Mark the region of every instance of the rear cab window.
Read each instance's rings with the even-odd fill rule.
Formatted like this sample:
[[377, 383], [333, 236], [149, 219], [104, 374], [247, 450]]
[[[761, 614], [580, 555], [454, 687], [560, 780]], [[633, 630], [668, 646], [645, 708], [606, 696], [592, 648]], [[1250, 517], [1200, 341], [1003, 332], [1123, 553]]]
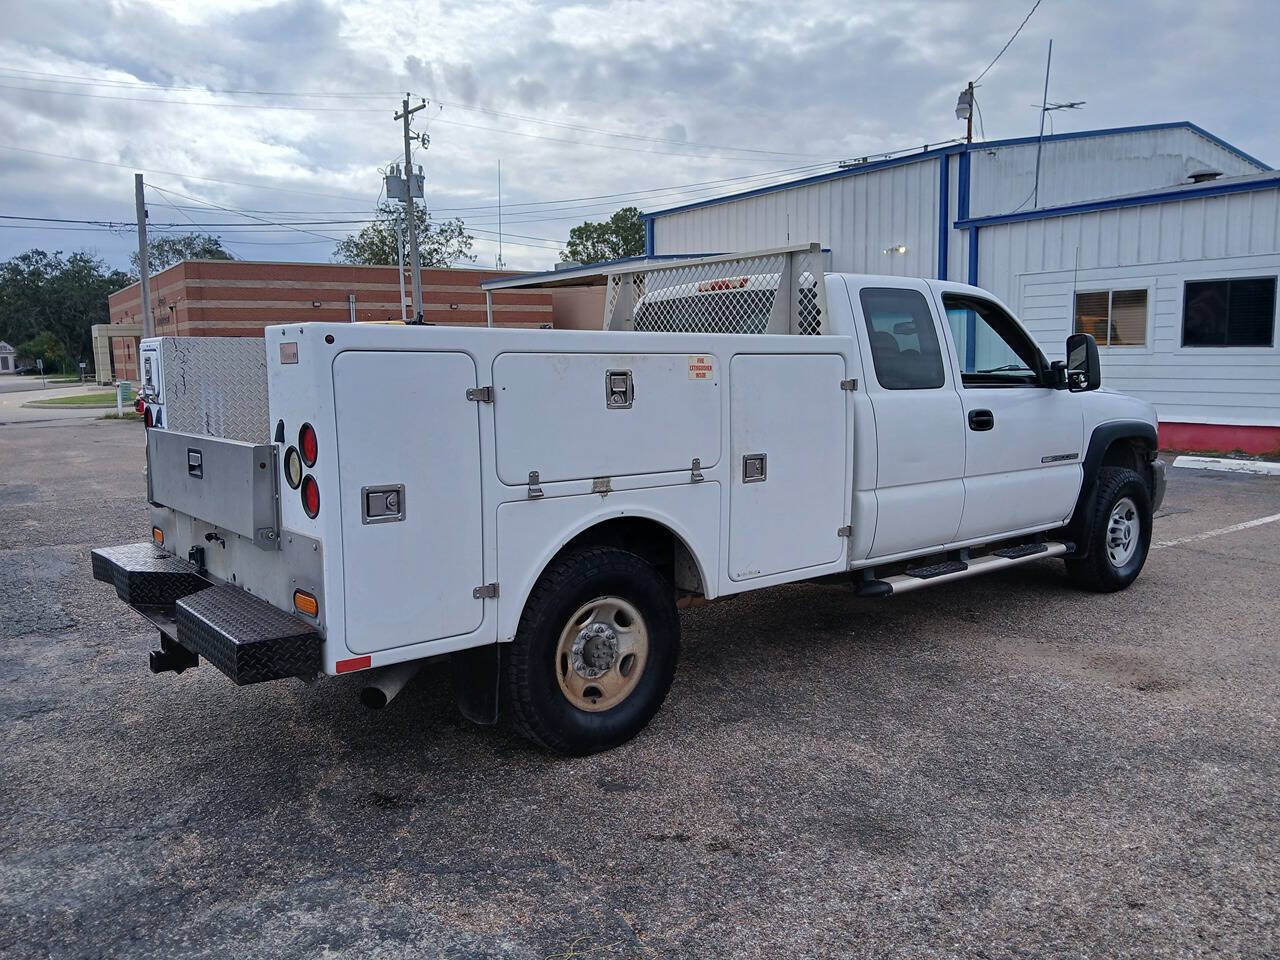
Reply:
[[860, 300], [866, 324], [876, 378], [881, 387], [892, 390], [931, 389], [942, 387], [945, 382], [943, 359], [932, 312], [924, 295], [918, 290], [894, 288], [863, 288], [860, 292]]

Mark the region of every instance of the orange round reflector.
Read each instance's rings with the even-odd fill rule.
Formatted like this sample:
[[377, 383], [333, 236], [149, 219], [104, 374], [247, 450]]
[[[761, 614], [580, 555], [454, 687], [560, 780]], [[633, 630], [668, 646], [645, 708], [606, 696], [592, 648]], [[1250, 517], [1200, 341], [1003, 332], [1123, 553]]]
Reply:
[[318, 486], [313, 476], [308, 475], [303, 479], [301, 487], [301, 499], [304, 510], [310, 518], [315, 518], [318, 514], [320, 507], [320, 498]]

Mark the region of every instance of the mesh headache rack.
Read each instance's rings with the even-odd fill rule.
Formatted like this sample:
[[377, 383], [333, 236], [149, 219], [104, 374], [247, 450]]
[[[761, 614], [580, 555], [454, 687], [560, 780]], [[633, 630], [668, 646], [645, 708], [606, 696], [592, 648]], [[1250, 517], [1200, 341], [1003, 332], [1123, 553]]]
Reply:
[[602, 287], [602, 329], [625, 331], [818, 335], [825, 332], [827, 315], [822, 250], [817, 243], [755, 252], [691, 257], [637, 258], [558, 270], [548, 273], [490, 281], [482, 284], [488, 301], [493, 290], [520, 288]]

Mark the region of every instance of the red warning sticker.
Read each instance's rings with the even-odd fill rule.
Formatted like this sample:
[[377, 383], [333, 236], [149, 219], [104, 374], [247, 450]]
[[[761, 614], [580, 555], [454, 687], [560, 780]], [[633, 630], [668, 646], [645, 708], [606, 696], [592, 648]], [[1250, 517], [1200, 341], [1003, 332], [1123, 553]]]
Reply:
[[709, 380], [714, 378], [714, 358], [709, 355], [688, 355], [688, 376], [690, 380]]

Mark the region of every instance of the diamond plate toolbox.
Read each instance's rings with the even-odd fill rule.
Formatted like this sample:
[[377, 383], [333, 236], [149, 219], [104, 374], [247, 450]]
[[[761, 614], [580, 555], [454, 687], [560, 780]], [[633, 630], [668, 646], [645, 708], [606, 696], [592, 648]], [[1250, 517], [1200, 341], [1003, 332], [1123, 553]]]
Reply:
[[164, 406], [164, 426], [169, 430], [258, 444], [270, 442], [265, 339], [250, 337], [165, 337], [159, 339], [160, 373]]

